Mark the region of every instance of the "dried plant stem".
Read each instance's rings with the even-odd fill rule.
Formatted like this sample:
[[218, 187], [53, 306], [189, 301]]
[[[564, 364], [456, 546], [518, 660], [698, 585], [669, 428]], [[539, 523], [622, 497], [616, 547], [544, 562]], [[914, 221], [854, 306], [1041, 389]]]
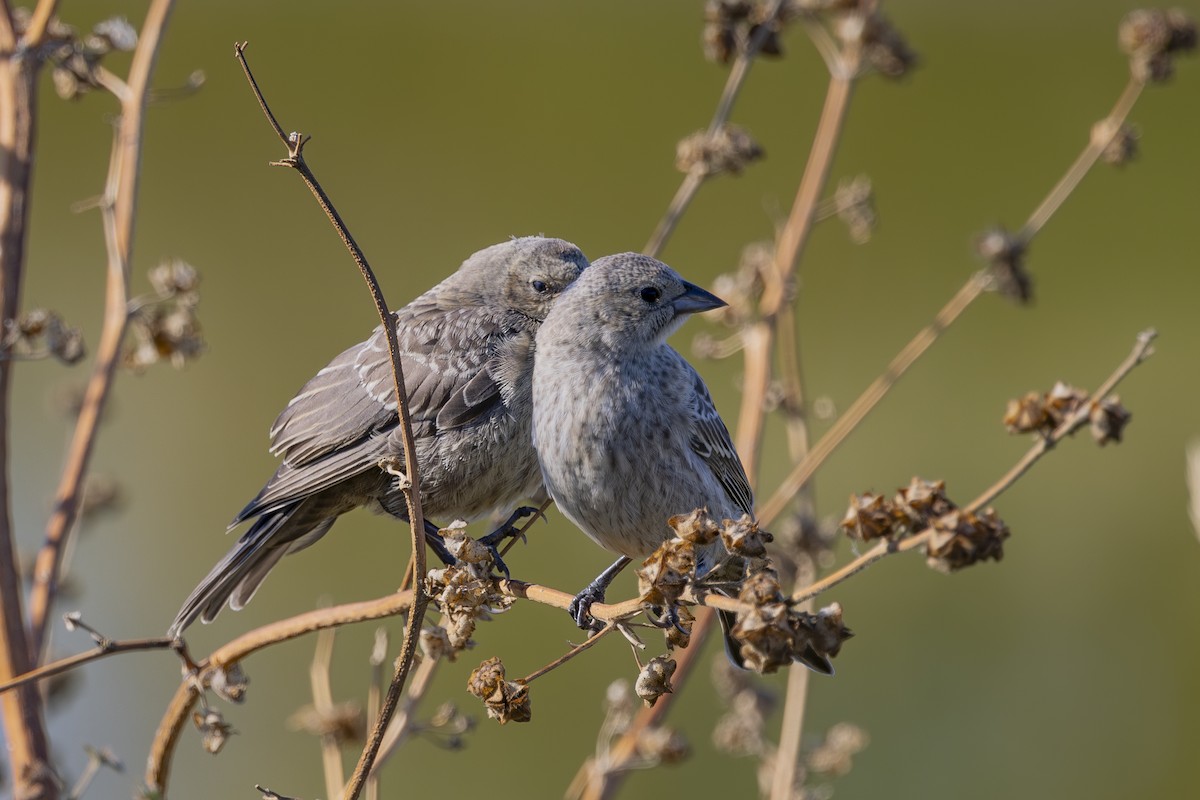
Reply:
[[[788, 669], [788, 679], [778, 745], [775, 756], [772, 784], [769, 797], [773, 800], [791, 800], [795, 795], [796, 766], [799, 760], [807, 701], [807, 692], [812, 672], [804, 665], [793, 662]], [[798, 570], [796, 582], [799, 586], [811, 583], [815, 576], [815, 566], [811, 560], [801, 564]], [[811, 600], [801, 604], [801, 611], [812, 612]]]
[[[749, 74], [749, 70], [776, 24], [779, 13], [783, 6], [783, 0], [774, 0], [765, 17], [765, 21], [758, 28], [735, 58], [713, 117], [707, 129], [709, 136], [715, 135], [727, 122], [732, 112], [733, 106]], [[643, 251], [647, 256], [656, 257], [660, 254], [695, 195], [709, 175], [701, 165], [689, 170]]]
[[591, 648], [603, 638], [617, 629], [617, 623], [611, 621], [600, 630], [583, 642], [571, 648], [568, 652], [525, 677], [520, 682], [527, 684], [563, 665], [581, 653]]
[[370, 733], [355, 770], [342, 796], [350, 800], [359, 796], [411, 668], [428, 599], [422, 589], [426, 568], [423, 512], [421, 508], [419, 473], [402, 365], [394, 322], [374, 273], [341, 217], [303, 158], [304, 136], [297, 134], [286, 136], [270, 109], [250, 70], [244, 54], [245, 43], [235, 46], [235, 54], [265, 115], [290, 153], [286, 159], [273, 163], [296, 169], [328, 217], [359, 268], [367, 284], [386, 338], [391, 359], [392, 373], [408, 481], [402, 488], [410, 520], [414, 601], [405, 627], [405, 633], [394, 675], [385, 696], [378, 720]]
[[[310, 671], [310, 680], [313, 699], [313, 707], [318, 716], [323, 716], [331, 712], [334, 706], [331, 685], [331, 667], [336, 634], [336, 628], [327, 628], [318, 632], [316, 645]], [[323, 734], [321, 738], [322, 763], [327, 797], [334, 798], [340, 794], [345, 783], [340, 747], [337, 736], [333, 734]]]
[[[0, 45], [6, 56], [0, 59], [0, 247], [0, 321], [17, 317], [25, 257], [36, 132], [37, 63], [12, 56], [16, 42], [9, 8], [0, 9]], [[12, 499], [9, 478], [9, 403], [13, 361], [0, 358], [0, 681], [7, 682], [27, 671], [35, 664], [37, 651], [30, 648], [26, 630], [11, 514]], [[49, 756], [40, 696], [35, 686], [30, 685], [0, 696], [0, 711], [10, 767], [8, 773], [14, 795], [46, 793], [50, 797], [57, 797], [57, 787], [42, 768]]]
[[371, 774], [376, 777], [379, 771], [394, 752], [404, 743], [411, 731], [415, 711], [431, 685], [442, 659], [422, 658], [415, 667], [404, 702], [400, 704], [389, 725], [380, 746]]
[[1106, 120], [1110, 125], [1110, 135], [1106, 137], [1093, 136], [1067, 172], [1030, 216], [1017, 237], [1020, 241], [1028, 242], [1039, 232], [1090, 170], [1117, 134], [1140, 96], [1144, 84], [1132, 76]]
[[44, 39], [48, 25], [56, 10], [58, 4], [56, 0], [39, 0], [30, 19], [23, 37], [23, 43], [26, 47], [31, 48], [38, 46]]
[[932, 323], [921, 329], [892, 360], [882, 374], [878, 376], [794, 467], [767, 501], [760, 506], [759, 513], [760, 524], [767, 526], [777, 519], [791, 501], [829, 456], [878, 404], [899, 379], [987, 288], [987, 276], [983, 273], [977, 273], [968, 280], [937, 314]]
[[[1157, 334], [1152, 329], [1139, 333], [1133, 350], [1100, 387], [1051, 433], [1039, 439], [1013, 467], [964, 508], [969, 512], [974, 512], [988, 504], [1009, 488], [1039, 460], [1065, 437], [1073, 433], [1088, 422], [1091, 405], [1107, 396], [1132, 370], [1153, 354], [1151, 343]], [[898, 541], [883, 541], [841, 568], [793, 594], [792, 601], [797, 603], [806, 601], [843, 582], [891, 553], [906, 552], [925, 545], [935, 530], [931, 527]]]
[[166, 795], [171, 759], [182, 728], [200, 695], [201, 689], [217, 670], [228, 668], [264, 648], [327, 628], [390, 617], [409, 610], [413, 603], [413, 591], [390, 594], [377, 599], [319, 609], [261, 627], [238, 637], [214, 651], [197, 665], [193, 675], [188, 676], [177, 689], [164, 714], [152, 743], [144, 779], [148, 789]]
[[150, 638], [120, 641], [107, 641], [91, 650], [58, 660], [27, 672], [0, 684], [0, 695], [22, 685], [43, 680], [72, 670], [88, 663], [116, 654], [140, 651], [171, 649], [175, 640], [168, 638]]
[[[378, 718], [383, 690], [383, 665], [386, 659], [388, 641], [387, 628], [381, 627], [376, 630], [374, 647], [370, 658], [371, 676], [368, 692], [366, 721], [368, 729], [375, 727]], [[365, 795], [368, 800], [379, 800], [380, 782], [377, 769], [373, 769], [365, 784]], [[376, 762], [376, 767], [380, 763], [383, 753], [382, 748]], [[416, 677], [410, 686], [410, 694], [416, 682]], [[420, 671], [418, 666], [418, 677]]]
[[102, 211], [108, 257], [104, 318], [94, 367], [80, 409], [43, 544], [36, 557], [30, 600], [29, 654], [38, 661], [44, 649], [49, 618], [57, 588], [63, 555], [78, 513], [80, 499], [99, 424], [115, 375], [128, 319], [128, 284], [134, 238], [145, 111], [150, 81], [174, 0], [154, 0], [148, 9], [131, 65], [126, 94], [120, 98], [121, 112], [117, 125]]
[[[638, 743], [645, 731], [660, 724], [671, 706], [666, 700], [674, 695], [661, 696], [654, 706], [640, 709], [629, 727], [611, 747], [605, 764], [601, 765], [590, 760], [582, 766], [572, 782], [573, 787], [583, 787], [578, 796], [583, 800], [599, 800], [612, 797], [618, 790], [622, 781], [630, 766], [638, 757]], [[685, 683], [699, 660], [701, 649], [698, 645], [706, 636], [713, 622], [713, 613], [698, 613], [693, 623], [691, 642], [688, 648], [678, 652], [676, 656], [676, 670], [672, 677], [672, 682], [677, 688]]]

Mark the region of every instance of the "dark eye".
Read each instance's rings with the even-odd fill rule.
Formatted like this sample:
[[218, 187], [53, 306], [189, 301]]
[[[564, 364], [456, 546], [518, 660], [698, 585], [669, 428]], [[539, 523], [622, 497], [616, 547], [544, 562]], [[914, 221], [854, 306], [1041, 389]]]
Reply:
[[548, 290], [548, 286], [545, 282], [541, 280], [536, 279], [531, 281], [531, 286], [536, 292], [540, 293], [544, 293]]
[[660, 290], [655, 287], [646, 287], [640, 290], [640, 296], [646, 303], [655, 303], [660, 298], [661, 294]]

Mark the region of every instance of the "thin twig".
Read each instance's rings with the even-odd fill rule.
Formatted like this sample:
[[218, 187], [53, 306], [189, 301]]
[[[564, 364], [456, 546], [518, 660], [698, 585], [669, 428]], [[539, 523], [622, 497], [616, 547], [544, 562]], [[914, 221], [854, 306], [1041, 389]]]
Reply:
[[[727, 123], [736, 100], [749, 74], [750, 68], [770, 34], [775, 30], [778, 23], [778, 15], [784, 5], [783, 0], [774, 0], [762, 22], [735, 58], [713, 116], [707, 129], [708, 136], [714, 136]], [[689, 170], [643, 251], [647, 256], [658, 257], [695, 195], [709, 175], [701, 165]]]
[[1144, 83], [1131, 77], [1106, 120], [1109, 124], [1109, 135], [1105, 137], [1091, 136], [1088, 143], [1069, 169], [1029, 218], [1017, 236], [1018, 240], [1027, 243], [1039, 232], [1091, 169], [1120, 130], [1144, 88]]
[[38, 47], [43, 41], [50, 21], [55, 13], [57, 5], [57, 0], [39, 0], [22, 37], [22, 46], [31, 49]]
[[760, 524], [767, 526], [777, 519], [794, 497], [824, 462], [883, 398], [899, 379], [987, 288], [986, 274], [978, 273], [972, 276], [937, 314], [932, 323], [921, 329], [892, 360], [885, 369], [851, 405], [793, 468], [759, 510]]
[[32, 670], [0, 684], [0, 694], [22, 685], [42, 680], [67, 672], [83, 665], [112, 655], [129, 652], [171, 649], [174, 643], [172, 638], [150, 638], [119, 641], [111, 640], [88, 651], [60, 659]]
[[197, 664], [193, 675], [188, 676], [176, 690], [160, 722], [151, 746], [144, 780], [148, 789], [166, 794], [171, 762], [179, 735], [200, 695], [201, 690], [218, 670], [226, 669], [260, 650], [322, 629], [390, 617], [408, 611], [413, 605], [413, 591], [393, 593], [376, 599], [314, 610], [255, 629], [223, 645]]
[[590, 636], [583, 642], [573, 647], [566, 653], [520, 680], [521, 683], [528, 684], [566, 663], [581, 653], [591, 648], [603, 638], [617, 629], [617, 622], [609, 622], [601, 630]]
[[[1051, 433], [1039, 439], [1012, 468], [965, 507], [965, 511], [974, 512], [988, 504], [1010, 487], [1061, 440], [1087, 423], [1092, 404], [1104, 399], [1133, 369], [1153, 354], [1151, 343], [1157, 334], [1152, 329], [1139, 333], [1134, 349], [1101, 386]], [[910, 551], [927, 543], [936, 530], [931, 526], [900, 541], [883, 541], [841, 568], [793, 594], [792, 601], [798, 603], [815, 597], [839, 584], [890, 554]]]
[[[665, 701], [674, 695], [661, 696], [654, 706], [640, 709], [627, 729], [609, 751], [609, 757], [601, 772], [597, 769], [600, 765], [590, 761], [582, 765], [572, 785], [583, 785], [580, 800], [601, 800], [612, 797], [618, 790], [630, 764], [637, 758], [639, 741], [646, 731], [660, 724], [672, 704]], [[698, 645], [706, 636], [713, 622], [713, 613], [698, 613], [693, 622], [691, 641], [688, 648], [679, 651], [675, 658], [676, 669], [672, 677], [672, 684], [678, 688], [685, 683], [699, 660], [701, 649]]]
[[426, 571], [424, 531], [424, 519], [421, 507], [419, 471], [410, 413], [395, 325], [373, 270], [336, 209], [304, 160], [303, 149], [307, 137], [297, 133], [285, 136], [254, 79], [244, 54], [246, 44], [235, 45], [235, 56], [241, 65], [264, 114], [290, 153], [286, 159], [274, 163], [296, 169], [328, 217], [358, 266], [371, 294], [388, 344], [407, 475], [408, 481], [402, 488], [410, 521], [415, 599], [407, 621], [401, 652], [376, 725], [371, 731], [356, 768], [345, 790], [344, 797], [351, 800], [358, 798], [411, 668], [428, 599], [424, 595], [422, 586]]
[[174, 0], [153, 0], [139, 36], [127, 83], [129, 94], [121, 102], [121, 115], [116, 127], [105, 198], [102, 209], [108, 258], [104, 317], [94, 368], [87, 386], [46, 531], [46, 538], [36, 558], [30, 595], [30, 654], [39, 661], [46, 644], [47, 627], [60, 575], [61, 561], [78, 513], [79, 504], [99, 424], [115, 376], [128, 319], [127, 310], [129, 271], [132, 260], [146, 100], [149, 84]]

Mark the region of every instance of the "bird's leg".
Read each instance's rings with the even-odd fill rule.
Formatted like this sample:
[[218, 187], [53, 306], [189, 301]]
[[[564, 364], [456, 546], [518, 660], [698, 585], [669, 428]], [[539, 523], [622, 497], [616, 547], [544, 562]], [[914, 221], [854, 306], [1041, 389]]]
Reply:
[[429, 520], [425, 518], [424, 525], [426, 542], [443, 564], [447, 566], [455, 564], [457, 560], [448, 550], [443, 538], [437, 525], [433, 523]]
[[[686, 637], [690, 635], [690, 631], [685, 628], [680, 621], [679, 612], [679, 607], [676, 605], [671, 605], [666, 609], [666, 613], [661, 615], [657, 619], [651, 618], [647, 612], [648, 621], [655, 626], [664, 629], [673, 627]], [[659, 614], [659, 607], [654, 607], [654, 613]]]
[[492, 556], [496, 568], [503, 574], [506, 579], [511, 577], [510, 573], [499, 552], [498, 546], [509, 538], [523, 537], [523, 532], [516, 527], [516, 523], [522, 519], [538, 512], [538, 508], [530, 506], [523, 506], [517, 508], [499, 528], [491, 533], [479, 539], [479, 543], [487, 547]]
[[586, 630], [598, 630], [598, 622], [591, 617], [589, 610], [592, 604], [604, 601], [607, 588], [615, 578], [632, 560], [629, 556], [622, 556], [606, 569], [574, 597], [567, 611], [575, 621], [579, 628]]

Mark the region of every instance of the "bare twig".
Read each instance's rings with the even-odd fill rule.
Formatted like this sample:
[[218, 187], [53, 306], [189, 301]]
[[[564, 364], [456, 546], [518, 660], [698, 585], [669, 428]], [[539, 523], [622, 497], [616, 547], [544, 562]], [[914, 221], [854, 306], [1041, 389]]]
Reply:
[[[602, 765], [590, 761], [584, 764], [572, 782], [572, 786], [582, 786], [580, 800], [600, 800], [614, 796], [630, 766], [636, 760], [639, 741], [646, 731], [660, 724], [672, 704], [666, 701], [673, 695], [664, 695], [651, 707], [642, 707], [619, 740], [611, 746], [606, 764]], [[676, 669], [672, 677], [672, 682], [677, 688], [685, 683], [699, 659], [701, 649], [697, 644], [705, 637], [713, 622], [713, 614], [697, 614], [693, 623], [691, 641], [688, 648], [678, 652], [676, 658]]]
[[521, 683], [527, 684], [561, 666], [583, 652], [589, 649], [596, 644], [603, 638], [617, 629], [617, 623], [611, 621], [600, 630], [590, 636], [583, 642], [571, 648], [568, 652], [520, 680]]
[[43, 544], [36, 558], [30, 600], [30, 653], [38, 661], [45, 645], [47, 625], [57, 588], [62, 558], [77, 515], [80, 499], [99, 424], [113, 381], [128, 320], [127, 309], [129, 270], [132, 259], [146, 96], [164, 32], [174, 0], [154, 0], [149, 7], [131, 63], [127, 97], [121, 100], [121, 113], [116, 129], [104, 203], [102, 209], [108, 258], [104, 319], [93, 370], [78, 417]]
[[36, 48], [44, 40], [48, 25], [56, 10], [58, 0], [39, 0], [22, 38], [22, 45], [28, 49]]
[[766, 527], [776, 520], [795, 496], [806, 484], [829, 456], [877, 405], [900, 378], [985, 290], [987, 283], [986, 275], [978, 273], [971, 277], [936, 315], [934, 321], [921, 330], [892, 360], [886, 368], [838, 419], [793, 468], [759, 510], [760, 523]]
[[419, 471], [401, 359], [394, 322], [374, 273], [357, 243], [303, 158], [303, 148], [307, 138], [297, 133], [285, 136], [254, 79], [244, 54], [246, 44], [235, 45], [235, 56], [241, 65], [264, 114], [289, 152], [287, 159], [272, 163], [296, 169], [316, 198], [358, 266], [369, 288], [388, 344], [408, 482], [402, 489], [410, 519], [415, 599], [406, 626], [400, 655], [376, 725], [371, 731], [354, 773], [346, 787], [344, 797], [352, 799], [359, 796], [411, 667], [428, 598], [424, 596], [422, 585], [426, 570], [423, 514], [421, 507]]
[[193, 674], [185, 678], [173, 696], [155, 734], [148, 758], [144, 781], [149, 790], [165, 794], [169, 778], [170, 764], [178, 738], [190, 712], [199, 698], [201, 690], [218, 670], [226, 669], [261, 649], [323, 629], [394, 616], [410, 609], [413, 603], [413, 591], [392, 593], [378, 599], [318, 609], [255, 629], [221, 646], [198, 664]]
[[150, 638], [118, 641], [108, 640], [89, 651], [63, 658], [32, 670], [0, 684], [0, 694], [28, 683], [35, 682], [67, 672], [88, 663], [116, 654], [139, 651], [171, 649], [174, 643], [172, 638]]
[[[736, 56], [712, 119], [707, 130], [709, 136], [715, 135], [727, 122], [732, 112], [733, 106], [749, 74], [749, 70], [765, 42], [778, 24], [778, 16], [784, 4], [782, 0], [774, 0], [767, 12], [763, 21]], [[678, 223], [708, 175], [698, 164], [687, 172], [680, 186], [643, 251], [647, 255], [655, 257], [662, 251]]]
[[[376, 725], [383, 691], [383, 665], [386, 659], [388, 646], [387, 628], [381, 627], [376, 630], [374, 646], [370, 657], [371, 679], [368, 691], [367, 710], [367, 728], [371, 729]], [[365, 792], [367, 800], [378, 800], [379, 792], [379, 776], [374, 768], [366, 783]], [[385, 754], [384, 746], [387, 742], [386, 737], [376, 760], [376, 766], [381, 762]], [[418, 668], [418, 675], [410, 686], [410, 696], [419, 676], [421, 664]]]
[[[1137, 366], [1153, 354], [1151, 343], [1157, 334], [1151, 329], [1139, 334], [1132, 352], [1097, 390], [1056, 428], [1050, 433], [1040, 438], [1012, 468], [964, 508], [971, 513], [985, 506], [1009, 488], [1043, 456], [1065, 437], [1073, 433], [1087, 423], [1092, 403], [1102, 400]], [[897, 542], [885, 540], [841, 568], [793, 594], [792, 601], [799, 603], [815, 597], [862, 571], [889, 554], [909, 551], [926, 544], [935, 531], [930, 527]]]

